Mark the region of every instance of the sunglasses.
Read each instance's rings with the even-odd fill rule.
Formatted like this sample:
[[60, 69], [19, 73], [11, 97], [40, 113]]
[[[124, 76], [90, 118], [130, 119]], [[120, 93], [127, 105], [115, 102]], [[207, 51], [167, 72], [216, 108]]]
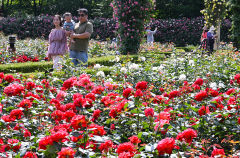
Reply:
[[86, 15], [84, 14], [79, 14], [80, 17], [84, 17]]

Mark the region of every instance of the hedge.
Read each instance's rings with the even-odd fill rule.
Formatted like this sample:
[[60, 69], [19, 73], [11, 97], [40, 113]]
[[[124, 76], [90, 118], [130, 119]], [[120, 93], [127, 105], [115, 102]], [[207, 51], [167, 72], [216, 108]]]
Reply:
[[[169, 42], [173, 42], [178, 46], [183, 46], [192, 44], [195, 45], [199, 44], [201, 34], [204, 23], [204, 17], [199, 17], [190, 19], [189, 18], [173, 19], [164, 20], [158, 19], [153, 19], [150, 25], [153, 30], [156, 26], [158, 29], [157, 33], [154, 35], [155, 41], [163, 43]], [[36, 17], [22, 17], [18, 18], [10, 17], [4, 18], [0, 22], [0, 31], [3, 31], [5, 35], [13, 34], [17, 34], [19, 39], [23, 39], [27, 37], [35, 38], [40, 37], [47, 39], [50, 31], [53, 27], [52, 22], [52, 17], [47, 15], [44, 15]], [[90, 21], [93, 23], [94, 29], [92, 36], [93, 39], [102, 40], [111, 39], [115, 38], [116, 34], [116, 22], [112, 19], [96, 18]], [[231, 22], [227, 19], [223, 21], [221, 28], [221, 41], [229, 42], [229, 37], [230, 33], [229, 31], [231, 27]], [[77, 18], [75, 16], [74, 19], [76, 21]]]
[[52, 68], [52, 62], [27, 62], [25, 63], [19, 63], [5, 64], [1, 64], [0, 67], [0, 72], [9, 73], [19, 72], [25, 73], [32, 72], [42, 72], [47, 70], [48, 69]]
[[[0, 65], [0, 72], [9, 73], [19, 72], [23, 73], [38, 72], [44, 72], [49, 69], [52, 68], [53, 64], [52, 62], [28, 62], [24, 63], [20, 63], [4, 64]], [[161, 54], [154, 54], [152, 53], [148, 54], [144, 53], [146, 54], [123, 56], [119, 56], [119, 59], [121, 62], [130, 61], [137, 63], [142, 61], [139, 60], [139, 56], [144, 56], [147, 58], [153, 58], [160, 61], [164, 59], [165, 57], [165, 55], [160, 53]], [[113, 66], [115, 63], [115, 56], [107, 56], [103, 57], [90, 58], [87, 64], [91, 67], [95, 65], [95, 64], [99, 64], [105, 66]]]

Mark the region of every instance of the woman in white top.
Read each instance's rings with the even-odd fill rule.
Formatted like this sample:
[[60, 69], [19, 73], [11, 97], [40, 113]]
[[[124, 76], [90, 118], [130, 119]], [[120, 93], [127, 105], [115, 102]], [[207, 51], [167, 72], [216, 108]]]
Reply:
[[148, 25], [146, 29], [147, 35], [147, 43], [152, 46], [153, 46], [154, 38], [153, 34], [154, 35], [156, 33], [157, 29], [156, 27], [154, 31], [151, 31], [151, 27], [149, 26]]

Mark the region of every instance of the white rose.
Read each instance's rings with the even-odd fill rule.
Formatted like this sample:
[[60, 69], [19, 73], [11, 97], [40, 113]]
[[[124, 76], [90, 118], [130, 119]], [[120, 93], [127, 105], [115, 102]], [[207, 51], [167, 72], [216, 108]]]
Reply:
[[185, 74], [181, 74], [179, 77], [179, 80], [184, 81], [186, 80], [186, 75]]
[[105, 81], [108, 82], [112, 83], [113, 81], [113, 79], [111, 78], [109, 78]]
[[158, 67], [152, 67], [153, 72], [154, 71], [157, 71], [158, 69]]
[[226, 87], [225, 86], [223, 83], [219, 83], [219, 87], [222, 88]]
[[127, 73], [127, 69], [124, 67], [123, 66], [120, 70], [120, 72], [125, 73]]
[[100, 64], [96, 64], [95, 66], [94, 64], [94, 69], [98, 69], [102, 67], [101, 66]]
[[144, 57], [140, 57], [141, 62], [142, 61], [145, 61], [147, 59]]
[[120, 59], [117, 55], [114, 60], [114, 61], [119, 62], [120, 60]]
[[103, 71], [98, 71], [96, 75], [97, 76], [101, 77], [105, 77], [105, 75]]
[[159, 73], [160, 72], [163, 72], [163, 69], [166, 68], [162, 65], [161, 64], [158, 68]]
[[215, 82], [212, 82], [212, 84], [211, 82], [209, 86], [211, 86], [209, 87], [215, 90], [217, 90], [217, 84]]
[[139, 69], [139, 65], [134, 63], [130, 65], [129, 68], [131, 70], [138, 70]]
[[195, 65], [194, 60], [189, 60], [189, 65], [194, 66]]

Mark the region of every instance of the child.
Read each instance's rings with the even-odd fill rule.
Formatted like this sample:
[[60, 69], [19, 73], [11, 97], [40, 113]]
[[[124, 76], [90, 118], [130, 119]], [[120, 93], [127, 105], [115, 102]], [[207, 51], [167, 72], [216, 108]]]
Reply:
[[[68, 35], [70, 36], [71, 33], [73, 33], [75, 27], [75, 23], [72, 19], [72, 17], [71, 13], [67, 12], [64, 14], [64, 19], [65, 21], [63, 27], [64, 30], [66, 30]], [[69, 48], [72, 41], [73, 42], [74, 42], [73, 39], [70, 39], [69, 42]]]
[[47, 55], [49, 59], [52, 58], [53, 60], [53, 69], [57, 70], [61, 70], [62, 66], [61, 64], [62, 60], [62, 55], [66, 54], [67, 50], [68, 50], [67, 43], [67, 38], [66, 33], [62, 28], [62, 23], [61, 18], [59, 15], [55, 15], [53, 19], [53, 23], [55, 27], [55, 29], [52, 29], [50, 34], [49, 35], [49, 45]]
[[154, 31], [151, 31], [151, 27], [149, 26], [148, 25], [146, 29], [147, 35], [147, 43], [152, 46], [153, 46], [154, 39], [153, 34], [155, 34], [157, 30], [157, 29], [156, 27]]

